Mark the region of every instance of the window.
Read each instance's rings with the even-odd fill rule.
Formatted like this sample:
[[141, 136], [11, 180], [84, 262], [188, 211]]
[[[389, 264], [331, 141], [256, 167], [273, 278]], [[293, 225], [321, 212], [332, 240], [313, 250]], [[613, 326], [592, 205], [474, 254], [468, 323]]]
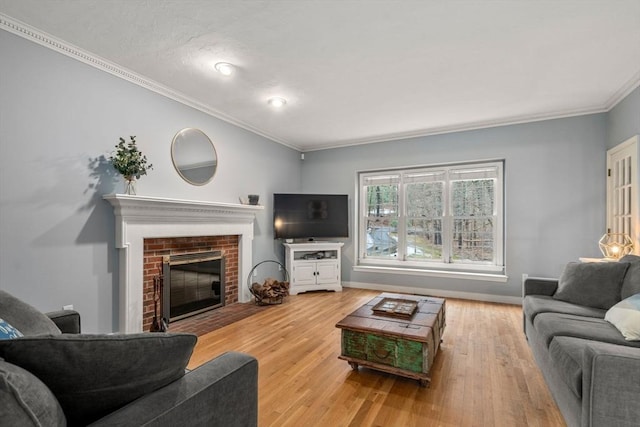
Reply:
[[503, 270], [503, 163], [499, 162], [477, 163], [366, 172], [359, 173], [360, 198], [358, 245], [359, 265], [392, 266], [406, 268], [499, 272]]

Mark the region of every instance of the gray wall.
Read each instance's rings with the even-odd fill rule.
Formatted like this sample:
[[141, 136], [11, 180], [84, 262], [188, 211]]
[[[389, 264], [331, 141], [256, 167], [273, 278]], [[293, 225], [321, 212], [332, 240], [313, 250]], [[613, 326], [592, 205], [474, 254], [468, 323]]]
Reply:
[[[0, 287], [46, 311], [58, 309], [70, 303], [82, 314], [83, 329], [88, 332], [109, 332], [117, 329], [117, 251], [114, 247], [114, 217], [111, 205], [101, 199], [103, 194], [123, 191], [123, 182], [104, 161], [115, 148], [119, 137], [137, 136], [138, 145], [155, 168], [137, 184], [138, 195], [237, 203], [240, 196], [259, 194], [266, 209], [257, 214], [253, 255], [255, 261], [274, 258], [281, 253], [272, 236], [271, 195], [274, 191], [300, 191], [301, 162], [298, 152], [217, 119], [0, 29], [0, 257]], [[173, 136], [183, 127], [195, 127], [204, 131], [214, 142], [219, 158], [219, 167], [213, 181], [202, 187], [188, 185], [174, 170], [170, 156], [170, 146]]]
[[620, 102], [608, 113], [607, 134], [607, 150], [617, 145], [636, 135], [640, 134], [640, 87], [638, 87], [627, 96]]
[[[355, 194], [357, 170], [497, 158], [506, 159], [506, 255], [508, 283], [353, 273], [354, 249], [352, 240], [345, 241], [343, 279], [352, 282], [408, 286], [492, 295], [520, 296], [521, 274], [558, 277], [566, 262], [582, 256], [600, 256], [596, 244], [605, 224], [605, 150], [640, 132], [640, 88], [617, 105], [610, 113], [312, 152], [301, 163], [299, 153], [14, 35], [0, 29], [0, 281], [0, 287], [46, 311], [71, 303], [82, 313], [85, 332], [109, 332], [117, 328], [117, 251], [114, 247], [114, 220], [111, 206], [100, 198], [104, 194], [123, 191], [123, 182], [104, 161], [120, 138], [136, 134], [139, 147], [156, 167], [138, 183], [138, 194], [143, 195], [224, 202], [234, 202], [250, 193], [259, 194], [266, 209], [257, 216], [253, 251], [254, 261], [283, 258], [281, 246], [272, 239], [271, 198], [272, 192], [328, 192]], [[170, 157], [170, 143], [176, 132], [185, 127], [199, 127], [214, 141], [220, 162], [214, 181], [200, 188], [183, 182], [174, 170]]]
[[345, 281], [489, 295], [521, 296], [522, 273], [538, 276], [558, 277], [566, 263], [584, 256], [593, 257], [600, 255], [596, 244], [605, 227], [605, 213], [606, 113], [584, 116], [387, 142], [306, 153], [302, 173], [304, 190], [308, 192], [322, 191], [349, 194], [353, 203], [355, 192], [357, 171], [377, 168], [422, 165], [484, 159], [505, 159], [506, 209], [506, 270], [509, 278], [507, 283], [470, 280], [354, 272], [352, 268], [355, 259], [353, 239], [349, 239], [344, 246], [342, 277]]

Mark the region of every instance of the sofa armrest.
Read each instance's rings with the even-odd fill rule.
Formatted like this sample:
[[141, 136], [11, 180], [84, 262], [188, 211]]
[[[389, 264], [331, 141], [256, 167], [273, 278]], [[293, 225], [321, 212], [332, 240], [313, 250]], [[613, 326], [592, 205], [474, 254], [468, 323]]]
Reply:
[[524, 296], [531, 295], [541, 295], [552, 296], [555, 292], [557, 288], [558, 284], [558, 279], [540, 278], [532, 277], [528, 277], [524, 283]]
[[183, 425], [196, 426], [216, 426], [243, 427], [257, 426], [258, 404], [258, 361], [250, 355], [234, 352], [228, 352], [187, 373], [184, 377], [166, 386], [140, 398], [90, 425], [94, 426], [156, 426], [154, 427]]
[[80, 314], [73, 310], [61, 310], [45, 313], [56, 325], [62, 333], [75, 334], [81, 333]]
[[582, 415], [583, 425], [596, 426], [605, 425], [628, 426], [636, 426], [640, 417], [640, 405], [638, 405], [638, 396], [640, 396], [640, 348], [597, 342], [592, 342], [585, 349], [583, 356], [583, 396]]

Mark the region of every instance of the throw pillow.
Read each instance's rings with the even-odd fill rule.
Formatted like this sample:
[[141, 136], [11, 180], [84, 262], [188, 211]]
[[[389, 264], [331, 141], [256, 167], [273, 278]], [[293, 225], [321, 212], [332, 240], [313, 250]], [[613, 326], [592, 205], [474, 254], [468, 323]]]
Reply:
[[572, 262], [566, 266], [558, 282], [558, 289], [552, 298], [580, 305], [604, 309], [608, 309], [621, 300], [620, 294], [622, 282], [629, 264], [628, 263], [608, 262], [582, 263]]
[[60, 403], [70, 425], [86, 425], [138, 398], [164, 386], [182, 377], [197, 339], [195, 335], [187, 334], [151, 333], [140, 333], [123, 335], [84, 335], [67, 334], [45, 337], [29, 337], [0, 341], [0, 357], [27, 370], [37, 376], [49, 387]]
[[15, 365], [6, 362], [0, 358], [0, 424], [8, 426], [32, 426], [36, 427], [45, 426], [66, 426], [66, 420], [62, 409], [49, 388], [31, 373]]
[[632, 255], [627, 255], [618, 261], [623, 262], [630, 263], [624, 279], [621, 290], [621, 298], [623, 299], [640, 292], [640, 256]]
[[30, 305], [4, 291], [0, 290], [0, 316], [20, 331], [25, 336], [52, 335], [61, 333], [53, 321], [45, 315]]
[[614, 325], [621, 333], [627, 341], [640, 341], [640, 293], [638, 293], [621, 301], [608, 310], [604, 319]]
[[4, 319], [0, 318], [0, 339], [12, 339], [21, 337], [24, 335], [20, 331], [4, 320]]

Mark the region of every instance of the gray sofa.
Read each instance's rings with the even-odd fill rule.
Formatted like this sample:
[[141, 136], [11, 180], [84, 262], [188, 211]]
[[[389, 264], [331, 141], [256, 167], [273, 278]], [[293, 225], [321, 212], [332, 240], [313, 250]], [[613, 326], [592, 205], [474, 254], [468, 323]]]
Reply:
[[[559, 280], [532, 278], [525, 279], [523, 305], [524, 327], [525, 334], [535, 359], [556, 402], [568, 426], [640, 426], [640, 341], [627, 339], [621, 332], [622, 325], [610, 323], [614, 311], [630, 300], [635, 301], [636, 307], [640, 297], [640, 256], [627, 256], [617, 263], [569, 263]], [[633, 315], [634, 330], [639, 326], [637, 312], [627, 311]]]
[[0, 289], [0, 338], [0, 376], [0, 424], [15, 426], [62, 426], [66, 425], [117, 426], [257, 426], [257, 379], [258, 365], [255, 358], [242, 353], [228, 352], [189, 372], [185, 369], [197, 339], [194, 335], [165, 333], [115, 334], [80, 334], [80, 315], [74, 311], [60, 311], [44, 315], [31, 306]]

